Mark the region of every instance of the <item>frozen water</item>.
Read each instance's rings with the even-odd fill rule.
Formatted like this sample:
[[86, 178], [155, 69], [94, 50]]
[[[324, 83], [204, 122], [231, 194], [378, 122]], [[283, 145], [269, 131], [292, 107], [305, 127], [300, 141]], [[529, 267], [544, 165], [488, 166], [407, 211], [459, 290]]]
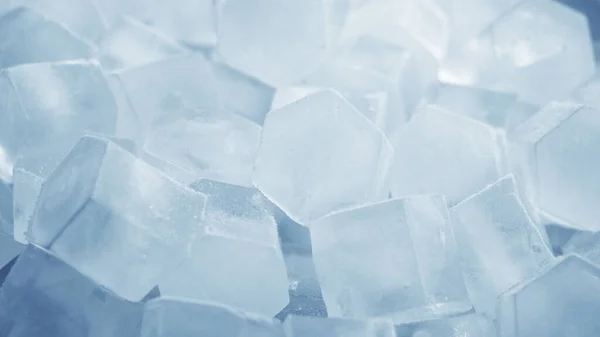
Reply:
[[483, 89], [442, 83], [436, 87], [427, 102], [445, 110], [471, 118], [493, 126], [501, 130], [510, 131], [532, 116], [540, 108], [538, 107], [517, 101], [517, 94], [505, 93]]
[[0, 335], [13, 337], [70, 337], [93, 336], [135, 336], [139, 334], [139, 326], [142, 320], [143, 304], [129, 302], [119, 298], [87, 278], [65, 263], [43, 249], [30, 245], [20, 256], [0, 289]]
[[369, 320], [363, 321], [359, 320], [336, 318], [327, 318], [299, 316], [289, 316], [284, 323], [285, 337], [312, 337], [316, 336], [323, 337], [396, 337], [394, 333], [394, 327], [391, 321], [383, 320]]
[[600, 111], [600, 70], [598, 70], [594, 76], [585, 83], [576, 89], [573, 95], [575, 99], [587, 105], [591, 106]]
[[188, 256], [190, 247], [203, 216], [205, 196], [178, 184], [147, 164], [111, 142], [95, 137], [86, 136], [77, 144], [43, 184], [28, 234], [30, 241], [47, 248], [59, 257], [93, 280], [122, 297], [134, 301], [140, 300], [157, 284], [159, 277], [181, 262]]
[[331, 51], [337, 24], [336, 18], [343, 17], [345, 4], [349, 0], [335, 1], [320, 0], [310, 1], [290, 1], [268, 0], [257, 2], [230, 0], [218, 0], [218, 39], [217, 50], [227, 64], [266, 83], [276, 86], [295, 84], [315, 70], [318, 65]]
[[193, 243], [190, 258], [181, 265], [160, 283], [161, 294], [167, 295], [219, 302], [272, 317], [289, 303], [286, 269], [279, 245], [276, 222], [269, 210], [267, 200], [255, 189], [203, 179], [193, 183], [192, 188], [208, 196], [204, 225]]
[[512, 176], [506, 176], [451, 209], [453, 223], [463, 274], [469, 295], [478, 313], [493, 316], [496, 297], [514, 285], [536, 275], [552, 261], [553, 257], [536, 226], [527, 214], [521, 201]]
[[[303, 81], [306, 85], [333, 88], [341, 93], [375, 124], [388, 135], [392, 134], [410, 116], [423, 95], [427, 83], [426, 79], [422, 78], [415, 60], [406, 50], [391, 43], [369, 36], [365, 36], [358, 39], [348, 46], [344, 48], [321, 66]], [[382, 111], [378, 110], [364, 109], [368, 104], [369, 96], [380, 93], [386, 94], [386, 109]]]
[[458, 70], [451, 80], [494, 88], [515, 93], [524, 100], [538, 104], [544, 104], [553, 99], [564, 97], [594, 74], [594, 58], [588, 24], [584, 15], [555, 1], [530, 0], [524, 2], [497, 20], [474, 40], [459, 46], [462, 50], [457, 57], [451, 52], [447, 63], [458, 57], [458, 62], [453, 65]]
[[179, 300], [171, 298], [160, 298], [149, 301], [145, 307], [141, 332], [141, 337], [204, 336], [235, 337], [284, 337], [280, 323], [272, 319], [243, 312], [219, 304], [208, 302], [200, 302]]
[[38, 12], [25, 8], [17, 8], [0, 16], [0, 46], [3, 50], [0, 54], [0, 69], [28, 63], [62, 61], [89, 57], [92, 52], [90, 46], [59, 24], [48, 19]]
[[567, 254], [571, 253], [575, 253], [585, 258], [596, 265], [600, 266], [600, 232], [585, 232], [581, 231], [573, 234], [569, 241], [562, 247], [563, 253]]
[[396, 326], [396, 337], [496, 337], [496, 332], [493, 321], [481, 315], [473, 314], [419, 322]]
[[498, 308], [499, 337], [518, 337], [533, 336], [556, 337], [592, 337], [597, 336], [600, 326], [597, 314], [600, 310], [600, 270], [577, 256], [572, 255], [563, 259], [551, 269], [542, 275], [528, 282], [524, 282], [505, 293], [500, 297]]
[[409, 322], [439, 315], [454, 314], [468, 311], [472, 308], [467, 295], [459, 268], [455, 244], [444, 198], [440, 196], [416, 196], [403, 199], [391, 199], [386, 201], [332, 214], [319, 220], [312, 221], [310, 227], [314, 260], [329, 316], [354, 318], [387, 317], [394, 319], [395, 323]]
[[133, 140], [135, 146], [136, 152], [143, 147], [144, 140], [141, 128], [141, 123], [137, 114], [133, 108], [120, 79], [117, 74], [112, 74], [106, 77], [107, 79], [115, 99], [118, 113], [117, 118], [116, 128], [114, 133], [116, 137]]
[[[5, 235], [0, 232], [0, 268], [4, 267], [8, 263], [24, 249], [23, 245], [17, 242], [10, 236]], [[2, 281], [0, 280], [0, 286]]]
[[94, 0], [108, 23], [112, 25], [123, 17], [131, 17], [140, 22], [154, 27], [175, 39], [190, 45], [204, 47], [213, 46], [216, 42], [215, 19], [213, 0], [175, 0], [167, 3], [161, 0]]
[[132, 19], [125, 18], [115, 23], [108, 32], [104, 35], [99, 43], [98, 50], [96, 57], [106, 71], [111, 71], [118, 72], [136, 66], [140, 66], [174, 56], [179, 54], [183, 54], [186, 51], [174, 40], [160, 32]]
[[391, 173], [393, 181], [392, 194], [397, 197], [420, 194], [440, 193], [445, 195], [449, 204], [454, 205], [500, 178], [503, 173], [503, 137], [491, 126], [458, 114], [453, 113], [434, 106], [425, 106], [401, 129], [395, 142], [395, 162]]
[[598, 148], [600, 144], [600, 110], [572, 102], [552, 102], [516, 130], [512, 136], [516, 148], [514, 156], [519, 173], [518, 177], [523, 181], [529, 199], [542, 214], [559, 223], [572, 228], [595, 231], [600, 230], [600, 210], [597, 206], [600, 201], [600, 158], [598, 158]]
[[[261, 130], [260, 126], [238, 115], [222, 113], [216, 116], [200, 116], [188, 119], [182, 118], [155, 126], [146, 139], [144, 151], [154, 157], [158, 158], [167, 163], [190, 173], [190, 176], [199, 178], [204, 177], [251, 187], [254, 162], [259, 145]], [[159, 163], [154, 165], [162, 169]]]
[[545, 227], [546, 233], [548, 237], [549, 246], [551, 247], [553, 252], [556, 256], [563, 255], [565, 252], [565, 247], [572, 237], [576, 234], [580, 232], [571, 228], [569, 228], [554, 224], [547, 224], [543, 227]]
[[142, 135], [146, 135], [151, 127], [165, 124], [183, 116], [212, 116], [221, 110], [221, 105], [218, 90], [215, 85], [211, 64], [203, 55], [194, 53], [170, 58], [121, 72], [119, 76], [124, 90], [134, 111], [137, 115], [142, 131]]
[[266, 117], [254, 170], [253, 180], [256, 187], [295, 221], [304, 225], [310, 221], [334, 211], [368, 202], [387, 198], [389, 193], [388, 178], [388, 169], [393, 153], [391, 145], [378, 129], [336, 92], [327, 90], [309, 96], [303, 99], [270, 112]]
[[[0, 13], [19, 7], [33, 10], [40, 14], [49, 20], [53, 21], [65, 28], [79, 38], [90, 44], [94, 44], [106, 30], [105, 24], [102, 17], [94, 3], [95, 0], [6, 0], [0, 7]], [[61, 47], [53, 45], [53, 49]]]

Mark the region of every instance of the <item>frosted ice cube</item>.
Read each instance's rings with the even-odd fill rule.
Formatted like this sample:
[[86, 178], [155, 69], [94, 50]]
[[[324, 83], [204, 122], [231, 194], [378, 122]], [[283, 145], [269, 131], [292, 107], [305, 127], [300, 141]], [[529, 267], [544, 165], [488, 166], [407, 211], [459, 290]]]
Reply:
[[183, 186], [164, 176], [160, 172], [111, 142], [95, 137], [85, 136], [71, 151], [65, 159], [43, 184], [28, 234], [30, 241], [46, 248], [87, 276], [121, 297], [135, 301], [140, 300], [157, 284], [159, 277], [181, 262], [188, 256], [190, 247], [202, 219], [206, 197]]
[[141, 332], [141, 337], [201, 336], [238, 337], [284, 337], [280, 323], [272, 319], [236, 310], [216, 303], [179, 300], [171, 298], [159, 298], [148, 302], [145, 307]]
[[332, 214], [311, 222], [310, 228], [314, 261], [329, 316], [354, 318], [391, 317], [395, 323], [410, 322], [440, 315], [455, 314], [469, 311], [472, 307], [468, 299], [459, 267], [455, 244], [444, 198], [440, 196], [416, 196], [403, 199], [393, 199]]
[[[104, 21], [95, 4], [95, 0], [6, 0], [0, 7], [0, 13], [19, 7], [31, 9], [39, 13], [48, 19], [64, 27], [74, 35], [92, 45], [97, 42], [101, 35], [105, 32], [106, 28]], [[58, 46], [54, 45], [55, 49]]]
[[2, 48], [0, 55], [0, 69], [29, 63], [60, 61], [83, 58], [88, 58], [92, 53], [90, 45], [75, 36], [58, 23], [52, 21], [35, 11], [27, 8], [17, 8], [0, 16], [0, 44]]
[[458, 246], [462, 270], [469, 295], [477, 312], [493, 317], [496, 297], [514, 285], [536, 275], [553, 260], [552, 254], [546, 245], [537, 227], [527, 214], [521, 202], [512, 175], [503, 178], [462, 202], [451, 209], [454, 232]]
[[142, 129], [142, 134], [146, 135], [150, 128], [155, 125], [160, 125], [184, 116], [198, 116], [213, 115], [222, 109], [210, 62], [203, 55], [194, 53], [170, 58], [143, 66], [129, 69], [120, 73], [119, 77], [129, 101], [137, 116]]
[[268, 84], [277, 86], [294, 84], [314, 70], [326, 55], [330, 53], [334, 38], [335, 24], [344, 16], [347, 0], [337, 1], [316, 0], [312, 1], [290, 1], [268, 0], [257, 2], [230, 0], [218, 0], [218, 39], [217, 50], [227, 64]]
[[468, 314], [466, 315], [425, 321], [408, 324], [404, 324], [396, 326], [396, 336], [399, 337], [496, 337], [496, 331], [493, 321], [481, 315], [475, 314]]
[[596, 335], [600, 329], [600, 322], [597, 315], [600, 310], [600, 270], [577, 256], [572, 255], [563, 259], [552, 268], [542, 275], [532, 280], [518, 285], [505, 293], [500, 297], [498, 307], [498, 315], [499, 337], [516, 337], [535, 336], [560, 337], [564, 336], [577, 337], [591, 337]]
[[[183, 118], [154, 127], [146, 139], [144, 151], [152, 156], [160, 159], [171, 165], [191, 173], [190, 176], [209, 178], [251, 187], [254, 162], [259, 144], [261, 131], [260, 126], [238, 115], [224, 113], [213, 117], [199, 117], [187, 119]], [[160, 168], [160, 164], [154, 164]]]
[[518, 177], [526, 187], [527, 196], [540, 213], [557, 223], [576, 229], [596, 231], [600, 229], [600, 210], [597, 206], [600, 201], [600, 160], [597, 155], [600, 144], [600, 110], [572, 102], [552, 102], [513, 132], [511, 138], [515, 144], [514, 159], [517, 167]]
[[138, 335], [143, 312], [143, 304], [129, 302], [118, 297], [87, 278], [65, 263], [45, 250], [29, 245], [16, 261], [0, 291], [0, 335], [25, 337], [48, 336], [74, 337], [89, 336], [133, 336]]
[[396, 337], [394, 331], [394, 327], [391, 321], [383, 320], [369, 320], [363, 321], [359, 320], [336, 318], [327, 318], [295, 316], [289, 316], [284, 323], [284, 329], [286, 337], [312, 337], [316, 336], [323, 337]]
[[255, 164], [253, 180], [256, 187], [292, 219], [300, 224], [307, 225], [309, 220], [318, 218], [334, 211], [372, 201], [387, 198], [389, 193], [387, 174], [393, 151], [388, 141], [375, 126], [336, 92], [328, 90], [311, 95], [303, 99], [270, 112], [267, 116], [263, 129], [260, 146]]
[[203, 179], [193, 183], [192, 188], [208, 196], [204, 223], [193, 244], [190, 257], [160, 283], [161, 294], [201, 300], [215, 301], [272, 317], [289, 303], [286, 269], [279, 245], [276, 223], [263, 196], [255, 189]]
[[489, 125], [477, 121], [433, 106], [425, 106], [400, 130], [394, 143], [395, 151], [395, 162], [391, 173], [393, 181], [392, 194], [397, 197], [420, 194], [440, 193], [445, 195], [449, 204], [453, 205], [495, 181], [504, 173], [503, 152], [503, 136]]
[[140, 66], [177, 55], [185, 53], [185, 50], [175, 41], [165, 34], [132, 19], [126, 18], [115, 23], [107, 33], [100, 40], [96, 57], [102, 65], [105, 70], [117, 72], [136, 66]]
[[587, 259], [591, 262], [599, 266], [600, 266], [600, 232], [587, 232], [581, 231], [573, 234], [569, 241], [564, 244], [563, 248], [563, 253], [567, 254], [571, 253], [575, 253]]

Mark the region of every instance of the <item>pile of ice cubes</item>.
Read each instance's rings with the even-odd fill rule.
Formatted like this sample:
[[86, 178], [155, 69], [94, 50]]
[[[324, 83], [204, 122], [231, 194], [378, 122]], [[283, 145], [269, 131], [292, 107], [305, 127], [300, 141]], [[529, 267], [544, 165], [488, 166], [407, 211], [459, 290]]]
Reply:
[[0, 337], [598, 337], [600, 332], [600, 77], [586, 16], [551, 0], [5, 0], [0, 6]]

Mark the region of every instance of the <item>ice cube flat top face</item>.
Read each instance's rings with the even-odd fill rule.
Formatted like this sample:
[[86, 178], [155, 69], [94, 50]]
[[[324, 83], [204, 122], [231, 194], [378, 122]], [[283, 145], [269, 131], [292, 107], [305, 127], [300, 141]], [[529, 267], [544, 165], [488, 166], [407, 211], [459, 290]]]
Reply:
[[[456, 260], [455, 249], [443, 198], [429, 196], [401, 199], [394, 199], [334, 214], [313, 222], [310, 228], [314, 261], [329, 315], [335, 317], [365, 318], [388, 316], [400, 322], [414, 318], [419, 309], [432, 305], [443, 307], [464, 306], [459, 309], [467, 311], [470, 307]], [[436, 244], [428, 243], [431, 238], [435, 238]]]
[[0, 15], [0, 44], [4, 48], [0, 57], [0, 68], [10, 67], [22, 64], [42, 62], [52, 62], [83, 58], [88, 58], [91, 54], [90, 46], [75, 36], [58, 23], [50, 21], [38, 12], [27, 8], [19, 8]]
[[247, 186], [252, 186], [252, 174], [254, 162], [259, 144], [261, 130], [260, 126], [240, 116], [233, 114], [222, 114], [212, 117], [182, 118], [153, 127], [145, 143], [144, 151], [175, 166], [190, 172], [199, 177], [205, 177]]
[[260, 146], [255, 164], [253, 180], [256, 187], [266, 196], [283, 210], [295, 221], [306, 225], [311, 219], [315, 219], [337, 210], [369, 201], [387, 197], [387, 170], [393, 151], [388, 141], [370, 122], [338, 94], [332, 91], [323, 91], [269, 113], [264, 125]]
[[327, 23], [326, 2], [321, 0], [304, 2], [269, 0], [258, 3], [232, 0], [220, 0], [218, 4], [218, 39], [217, 50], [228, 65], [272, 85], [291, 85], [314, 70], [327, 51], [329, 35]]
[[112, 143], [98, 138], [84, 137], [43, 184], [30, 231], [31, 240], [46, 247], [85, 274], [122, 297], [135, 301], [140, 299], [156, 285], [158, 277], [164, 272], [184, 260], [203, 216], [205, 197], [201, 194], [181, 186], [158, 171]]
[[590, 337], [596, 335], [600, 328], [600, 323], [597, 318], [597, 314], [600, 310], [600, 269], [576, 256], [571, 255], [565, 258], [544, 274], [533, 280], [517, 287], [500, 296], [498, 311], [498, 318], [501, 328], [499, 332], [501, 337], [510, 336], [543, 336], [556, 337], [563, 336]]
[[569, 110], [566, 118], [556, 125], [547, 125], [546, 132], [537, 142], [531, 144], [534, 148], [533, 167], [537, 169], [536, 174], [538, 186], [537, 195], [539, 208], [544, 212], [563, 221], [570, 227], [587, 230], [600, 230], [600, 210], [597, 206], [600, 202], [600, 158], [598, 150], [600, 146], [600, 110], [591, 107], [574, 105], [568, 106], [550, 106], [538, 113], [551, 115], [564, 113], [555, 110]]
[[440, 193], [445, 195], [450, 206], [456, 204], [499, 178], [502, 170], [500, 137], [490, 126], [432, 106], [427, 106], [418, 112], [404, 128], [398, 133], [398, 137], [395, 141], [395, 162], [390, 174], [394, 180], [392, 194], [396, 197], [433, 193]]
[[524, 2], [508, 14], [502, 17], [491, 26], [489, 32], [494, 44], [494, 50], [500, 62], [508, 62], [513, 69], [513, 74], [503, 74], [508, 81], [503, 84], [517, 93], [525, 100], [539, 104], [545, 103], [552, 99], [566, 95], [593, 75], [595, 66], [590, 34], [586, 18], [583, 14], [557, 2], [536, 0]]
[[[279, 246], [276, 222], [268, 210], [265, 198], [255, 188], [249, 188], [203, 179], [192, 184], [192, 188], [206, 195], [208, 199], [203, 230], [198, 235], [193, 244], [190, 257], [159, 284], [163, 295], [215, 301], [272, 317], [289, 303], [286, 269]], [[215, 260], [215, 256], [222, 257]]]
[[3, 335], [28, 337], [39, 336], [59, 336], [70, 337], [94, 335], [110, 336], [119, 335], [134, 335], [138, 333], [142, 317], [142, 305], [128, 302], [115, 296], [45, 250], [30, 245], [23, 252], [13, 267], [0, 291], [0, 331]]
[[284, 337], [280, 324], [271, 319], [246, 313], [215, 303], [186, 301], [167, 298], [160, 298], [148, 302], [145, 308], [141, 332], [141, 337], [159, 337], [180, 336], [184, 337], [203, 336], [244, 337], [260, 336], [269, 337]]
[[553, 257], [536, 227], [531, 221], [518, 197], [513, 178], [509, 175], [452, 208], [454, 232], [457, 242], [464, 277], [470, 297], [478, 312], [493, 316], [496, 296], [516, 284], [536, 275], [552, 261]]
[[310, 337], [314, 336], [327, 337], [395, 337], [394, 331], [394, 327], [391, 321], [381, 320], [372, 320], [364, 321], [348, 319], [295, 316], [292, 315], [287, 317], [284, 323], [284, 329], [286, 336], [293, 337]]

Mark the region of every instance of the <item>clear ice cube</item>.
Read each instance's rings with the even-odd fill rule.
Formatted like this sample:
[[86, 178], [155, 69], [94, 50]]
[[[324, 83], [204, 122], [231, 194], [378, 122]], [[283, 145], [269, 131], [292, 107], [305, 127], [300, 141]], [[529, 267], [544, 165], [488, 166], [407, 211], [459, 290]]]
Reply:
[[396, 337], [394, 331], [394, 327], [391, 321], [383, 320], [364, 320], [366, 321], [338, 318], [328, 318], [300, 316], [289, 316], [283, 324], [286, 337], [312, 337], [316, 336], [323, 337]]
[[396, 197], [421, 194], [440, 193], [445, 195], [449, 204], [454, 205], [500, 178], [504, 172], [503, 153], [503, 136], [491, 126], [464, 116], [450, 112], [435, 106], [425, 106], [399, 131], [398, 136], [394, 141], [395, 162], [391, 172], [393, 183], [392, 194]]
[[0, 69], [29, 63], [52, 62], [84, 58], [88, 58], [92, 53], [91, 46], [75, 36], [58, 23], [50, 20], [35, 10], [19, 7], [0, 16], [0, 46], [2, 46], [2, 53], [0, 53]]
[[99, 42], [96, 57], [106, 71], [117, 72], [130, 68], [144, 65], [187, 52], [177, 42], [163, 33], [134, 20], [129, 18], [125, 18], [115, 23]]
[[484, 316], [476, 314], [467, 314], [467, 315], [417, 322], [408, 324], [404, 324], [396, 326], [396, 337], [497, 337], [494, 322]]
[[57, 168], [43, 183], [28, 235], [30, 241], [46, 248], [84, 274], [121, 297], [134, 301], [140, 300], [157, 284], [160, 277], [183, 261], [187, 257], [196, 232], [200, 229], [206, 197], [175, 182], [141, 160], [109, 141], [95, 137], [87, 136], [79, 141]]
[[289, 85], [294, 84], [313, 71], [332, 49], [336, 21], [332, 16], [343, 15], [343, 6], [348, 0], [336, 1], [319, 0], [311, 1], [290, 1], [268, 0], [257, 2], [230, 0], [219, 0], [217, 5], [218, 9], [218, 17], [217, 21], [218, 39], [217, 50], [224, 61], [232, 67], [273, 86]]
[[174, 296], [202, 300], [214, 301], [272, 317], [285, 307], [289, 301], [286, 269], [279, 244], [277, 232], [277, 225], [269, 209], [267, 201], [256, 189], [238, 186], [210, 180], [202, 179], [191, 185], [193, 189], [208, 196], [204, 223], [193, 244], [190, 257], [160, 283], [161, 293], [167, 296]]
[[41, 336], [56, 337], [106, 336], [138, 336], [143, 312], [143, 304], [129, 302], [118, 297], [92, 281], [58, 258], [43, 249], [29, 245], [16, 261], [0, 290], [0, 336], [37, 337]]
[[511, 175], [503, 178], [462, 202], [451, 209], [452, 221], [464, 278], [472, 302], [477, 312], [493, 318], [496, 297], [514, 285], [538, 274], [554, 259], [536, 225], [532, 222], [519, 198], [519, 192]]
[[240, 311], [217, 303], [182, 300], [165, 297], [149, 301], [145, 307], [140, 337], [204, 336], [235, 337], [284, 337], [281, 324], [273, 319]]
[[523, 282], [505, 293], [500, 298], [498, 304], [498, 315], [499, 337], [524, 337], [533, 336], [556, 337], [592, 337], [597, 335], [600, 330], [600, 322], [597, 317], [600, 310], [600, 269], [577, 256], [571, 255], [563, 259], [542, 275], [527, 282]]
[[511, 137], [514, 148], [514, 158], [517, 176], [526, 188], [528, 199], [541, 214], [557, 223], [576, 229], [595, 231], [600, 230], [600, 209], [597, 205], [600, 201], [600, 159], [598, 155], [598, 146], [600, 146], [600, 110], [573, 102], [563, 101], [550, 103], [525, 123], [515, 130]]
[[310, 228], [314, 261], [329, 316], [355, 318], [389, 317], [396, 323], [417, 321], [427, 318], [467, 312], [472, 308], [465, 289], [458, 262], [457, 250], [453, 236], [445, 199], [440, 196], [430, 195], [393, 199], [331, 214], [323, 218], [311, 222]]

